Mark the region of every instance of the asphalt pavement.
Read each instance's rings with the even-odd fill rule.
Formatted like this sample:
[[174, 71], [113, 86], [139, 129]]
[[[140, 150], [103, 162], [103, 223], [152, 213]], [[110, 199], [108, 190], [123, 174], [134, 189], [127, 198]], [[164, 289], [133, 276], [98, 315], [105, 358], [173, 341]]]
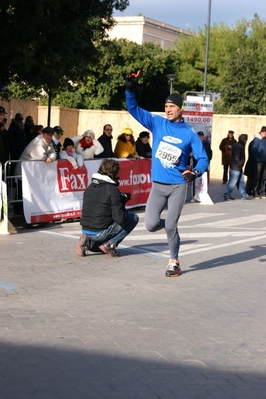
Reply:
[[42, 225], [26, 226], [19, 218], [11, 220], [17, 226], [17, 234], [0, 235], [1, 264], [0, 270], [0, 399], [194, 399], [266, 399], [266, 314], [265, 310], [266, 266], [266, 199], [244, 201], [234, 192], [235, 200], [225, 202], [222, 197], [226, 187], [219, 181], [212, 180], [208, 189], [214, 203], [210, 205], [186, 202], [179, 224], [181, 239], [180, 261], [183, 274], [175, 279], [164, 277], [169, 255], [164, 231], [149, 234], [144, 227], [144, 208], [135, 209], [141, 218], [138, 227], [118, 246], [122, 257], [110, 260], [107, 255], [90, 253], [86, 258], [77, 257], [75, 250], [81, 229], [78, 221]]

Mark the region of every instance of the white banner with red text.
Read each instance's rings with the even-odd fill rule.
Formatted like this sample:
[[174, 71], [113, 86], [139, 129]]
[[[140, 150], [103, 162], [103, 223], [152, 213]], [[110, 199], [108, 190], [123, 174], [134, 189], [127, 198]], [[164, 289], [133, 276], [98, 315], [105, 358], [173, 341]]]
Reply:
[[[67, 160], [60, 160], [49, 164], [41, 161], [36, 161], [22, 162], [22, 184], [24, 216], [27, 223], [31, 224], [66, 219], [81, 218], [81, 214], [83, 199], [83, 193], [91, 181], [92, 174], [97, 172], [102, 161], [103, 160], [93, 160], [85, 161], [83, 167], [75, 170]], [[127, 208], [147, 205], [146, 204], [151, 188], [151, 180], [150, 176], [151, 160], [147, 159], [133, 160], [119, 160], [120, 168], [120, 181], [119, 190], [122, 192], [127, 192], [131, 193], [131, 199], [127, 204]]]
[[203, 101], [203, 99], [198, 98], [197, 101], [189, 100], [184, 101], [184, 109], [182, 114], [185, 122], [189, 124], [197, 134], [198, 131], [203, 131], [206, 140], [211, 143], [212, 122], [213, 116], [213, 102], [207, 101]]

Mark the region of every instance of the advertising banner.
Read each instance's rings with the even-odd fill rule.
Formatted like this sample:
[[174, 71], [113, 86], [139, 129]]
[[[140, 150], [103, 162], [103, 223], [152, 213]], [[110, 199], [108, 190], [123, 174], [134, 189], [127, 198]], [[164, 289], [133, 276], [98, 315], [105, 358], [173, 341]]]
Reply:
[[205, 138], [205, 140], [211, 142], [211, 136], [213, 113], [213, 102], [207, 101], [203, 101], [202, 97], [197, 97], [193, 100], [187, 99], [189, 100], [184, 101], [184, 106], [183, 115], [184, 121], [190, 125], [196, 133], [199, 131], [203, 131]]
[[[30, 224], [72, 218], [77, 218], [81, 216], [83, 197], [83, 193], [91, 181], [92, 174], [97, 172], [102, 161], [103, 160], [93, 160], [85, 161], [83, 168], [74, 169], [70, 163], [66, 160], [61, 160], [48, 164], [44, 162], [31, 161], [29, 162], [22, 162], [22, 177], [23, 205], [26, 222]], [[131, 200], [127, 204], [127, 208], [142, 206], [146, 204], [151, 187], [150, 173], [151, 161], [146, 159], [139, 160], [119, 160], [121, 170], [120, 175], [120, 183], [119, 190], [123, 192], [128, 192], [132, 194]]]

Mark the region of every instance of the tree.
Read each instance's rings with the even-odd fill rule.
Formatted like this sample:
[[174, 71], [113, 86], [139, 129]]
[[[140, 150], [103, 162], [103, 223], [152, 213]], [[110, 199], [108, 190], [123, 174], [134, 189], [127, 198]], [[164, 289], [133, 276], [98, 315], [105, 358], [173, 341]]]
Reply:
[[145, 43], [141, 45], [124, 40], [114, 40], [112, 41], [103, 41], [98, 47], [98, 56], [100, 61], [96, 65], [89, 64], [86, 75], [86, 82], [77, 82], [77, 87], [68, 87], [67, 90], [61, 91], [54, 100], [54, 104], [81, 108], [98, 109], [111, 109], [116, 110], [125, 109], [125, 103], [124, 86], [126, 74], [135, 70], [141, 68], [142, 72], [142, 76], [139, 87], [136, 93], [140, 104], [148, 110], [157, 111], [163, 111], [164, 100], [169, 93], [169, 87], [166, 74], [172, 71], [177, 63], [173, 52], [169, 50], [164, 50], [158, 45], [151, 43]]
[[221, 84], [222, 99], [218, 105], [217, 110], [224, 111], [221, 113], [236, 114], [249, 114], [266, 115], [266, 96], [265, 92], [266, 78], [266, 24], [256, 14], [252, 21], [244, 20], [238, 23], [234, 33], [237, 40], [237, 44], [230, 53], [228, 51], [226, 73]]
[[[14, 78], [9, 86], [14, 93], [25, 98], [32, 95], [32, 91], [41, 88], [54, 95], [53, 104], [80, 108], [120, 110], [125, 108], [124, 91], [124, 78], [127, 73], [139, 68], [143, 69], [143, 76], [140, 81], [140, 86], [136, 94], [141, 106], [152, 111], [162, 111], [163, 102], [169, 91], [166, 74], [175, 73], [174, 90], [182, 94], [188, 91], [203, 91], [204, 81], [206, 38], [207, 27], [190, 37], [183, 37], [177, 40], [174, 49], [164, 49], [152, 43], [138, 44], [124, 40], [109, 41], [105, 30], [114, 23], [111, 18], [113, 7], [125, 8], [128, 1], [88, 1], [85, 6], [81, 0], [53, 0], [41, 0], [37, 2], [32, 0], [13, 1], [1, 0], [6, 3], [5, 14], [0, 7], [0, 23], [4, 17], [10, 16], [9, 24], [3, 20], [1, 37], [5, 59], [0, 65], [0, 86], [8, 75]], [[266, 78], [266, 23], [255, 14], [253, 21], [241, 20], [231, 29], [223, 24], [214, 25], [210, 30], [209, 55], [207, 73], [207, 91], [222, 93], [222, 99], [214, 103], [214, 113], [245, 114], [266, 114], [265, 88]], [[20, 27], [19, 11], [22, 15], [22, 7], [25, 14], [36, 15], [32, 22], [23, 15], [23, 23]], [[11, 31], [11, 22], [14, 14], [15, 34]], [[87, 5], [96, 7], [91, 12]], [[24, 29], [25, 23], [29, 30]], [[13, 4], [8, 9], [7, 4]], [[8, 42], [8, 34], [11, 38]]]
[[[255, 14], [254, 19], [251, 21], [244, 19], [236, 23], [232, 29], [222, 24], [214, 25], [210, 30], [210, 37], [209, 56], [207, 74], [207, 91], [217, 92], [221, 93], [222, 99], [214, 103], [214, 109], [215, 113], [231, 114], [266, 114], [266, 97], [265, 93], [266, 73], [265, 67], [266, 61], [266, 24]], [[175, 72], [179, 77], [180, 84], [182, 92], [189, 91], [203, 91], [205, 60], [206, 32], [206, 26], [204, 30], [200, 30], [198, 34], [188, 38], [178, 41], [176, 47], [180, 63], [180, 69]]]
[[67, 86], [69, 80], [74, 81], [83, 77], [89, 63], [94, 63], [97, 59], [97, 43], [105, 37], [107, 31], [114, 23], [112, 15], [114, 9], [123, 11], [129, 3], [128, 0], [37, 0], [2, 0], [0, 8], [1, 42], [1, 49], [5, 61], [0, 63], [0, 77], [5, 80], [10, 78], [36, 88], [43, 88], [49, 95], [50, 103], [53, 92]]

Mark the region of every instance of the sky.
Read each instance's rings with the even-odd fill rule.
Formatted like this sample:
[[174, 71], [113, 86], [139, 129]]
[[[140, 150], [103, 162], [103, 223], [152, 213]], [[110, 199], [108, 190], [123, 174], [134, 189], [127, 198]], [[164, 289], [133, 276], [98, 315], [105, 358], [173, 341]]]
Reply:
[[136, 16], [140, 13], [146, 17], [154, 19], [160, 22], [166, 23], [182, 29], [188, 29], [196, 32], [200, 29], [204, 29], [204, 25], [208, 23], [208, 15], [210, 9], [210, 25], [212, 26], [216, 23], [222, 22], [230, 28], [234, 27], [235, 23], [243, 18], [248, 19], [253, 19], [255, 12], [259, 15], [262, 20], [266, 20], [266, 0], [252, 0], [250, 1], [242, 0], [159, 0], [130, 0], [130, 5], [123, 13], [115, 11], [114, 16]]

